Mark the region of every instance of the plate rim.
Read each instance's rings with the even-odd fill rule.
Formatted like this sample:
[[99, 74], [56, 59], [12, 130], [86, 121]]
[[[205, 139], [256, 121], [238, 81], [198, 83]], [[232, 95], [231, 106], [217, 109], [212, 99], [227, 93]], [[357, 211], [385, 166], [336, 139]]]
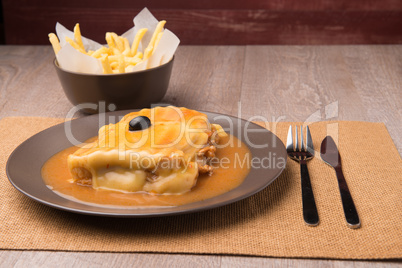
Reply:
[[[21, 147], [35, 137], [42, 135], [46, 131], [50, 131], [54, 128], [60, 127], [68, 121], [65, 121], [44, 129], [25, 140], [14, 149], [7, 159], [6, 168], [6, 175], [10, 183], [21, 193], [33, 200], [47, 206], [67, 212], [93, 216], [123, 218], [143, 218], [162, 217], [187, 214], [209, 210], [235, 203], [250, 197], [265, 189], [279, 177], [285, 169], [287, 164], [287, 156], [285, 153], [284, 156], [285, 162], [283, 167], [279, 169], [277, 173], [273, 176], [261, 187], [233, 199], [227, 200], [210, 205], [187, 209], [171, 211], [150, 213], [141, 213], [142, 209], [137, 208], [139, 213], [124, 213], [125, 208], [115, 208], [120, 210], [120, 212], [105, 212], [91, 211], [67, 207], [44, 200], [22, 189], [14, 182], [9, 173], [9, 166], [15, 153], [16, 154]], [[200, 110], [196, 110], [202, 113], [207, 114], [228, 116], [229, 118], [239, 120], [243, 122], [251, 124], [265, 130], [276, 138], [279, 146], [282, 147], [282, 151], [286, 152], [285, 147], [281, 139], [276, 134], [252, 121], [246, 120], [242, 118], [221, 113]], [[127, 110], [121, 110], [103, 113], [106, 115], [117, 114], [117, 116], [141, 110], [142, 109], [131, 109]], [[72, 119], [69, 122], [80, 120], [89, 120], [100, 116], [99, 112], [98, 114], [94, 114]], [[243, 183], [227, 192], [211, 198], [215, 198], [241, 187]], [[55, 193], [67, 201], [83, 204], [82, 202], [74, 201], [61, 196]], [[250, 147], [243, 141], [242, 141], [249, 149], [251, 151]], [[42, 180], [43, 185], [51, 191]], [[136, 208], [127, 208], [131, 211]], [[248, 174], [245, 179], [246, 180], [249, 175]], [[114, 208], [110, 207], [103, 207], [106, 208]], [[194, 202], [194, 203], [201, 202], [203, 201]], [[179, 208], [180, 206], [174, 206]]]

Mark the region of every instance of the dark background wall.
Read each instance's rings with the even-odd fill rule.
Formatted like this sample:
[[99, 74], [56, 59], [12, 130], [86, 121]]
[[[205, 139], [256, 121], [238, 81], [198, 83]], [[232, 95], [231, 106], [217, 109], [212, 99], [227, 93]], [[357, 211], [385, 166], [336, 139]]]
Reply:
[[108, 30], [121, 34], [133, 25], [132, 18], [144, 7], [148, 7], [158, 20], [167, 19], [166, 27], [176, 33], [181, 40], [181, 44], [202, 45], [286, 44], [389, 44], [402, 43], [402, 0], [263, 0], [155, 0], [151, 1], [141, 0], [59, 0], [2, 0], [3, 8], [5, 44], [48, 44], [47, 33], [55, 31], [56, 21], [72, 30], [76, 22], [80, 23], [82, 34], [104, 44], [104, 35]]
[[2, 4], [2, 0], [0, 0], [0, 44], [4, 44], [5, 43], [4, 30], [4, 26], [3, 13]]

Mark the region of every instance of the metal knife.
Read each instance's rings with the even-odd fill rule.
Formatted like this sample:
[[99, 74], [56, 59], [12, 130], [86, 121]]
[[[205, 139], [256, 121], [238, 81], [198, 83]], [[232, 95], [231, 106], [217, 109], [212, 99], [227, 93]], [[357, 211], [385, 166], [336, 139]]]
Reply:
[[341, 158], [337, 147], [332, 137], [328, 136], [322, 141], [321, 148], [321, 157], [328, 165], [332, 166], [335, 170], [338, 182], [344, 212], [348, 227], [355, 229], [360, 227], [360, 220], [355, 206], [351, 195], [342, 171]]

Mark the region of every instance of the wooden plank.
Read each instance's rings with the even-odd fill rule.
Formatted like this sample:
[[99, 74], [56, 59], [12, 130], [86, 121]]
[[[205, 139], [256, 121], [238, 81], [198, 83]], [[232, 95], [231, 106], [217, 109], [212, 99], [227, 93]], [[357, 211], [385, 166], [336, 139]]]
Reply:
[[[246, 53], [246, 67], [243, 76], [242, 93], [241, 100], [253, 100], [254, 105], [247, 107], [246, 118], [257, 115], [263, 116], [268, 121], [312, 121], [333, 119], [334, 120], [368, 120], [366, 109], [361, 109], [363, 105], [357, 92], [350, 75], [342, 58], [341, 52], [338, 46], [334, 47], [330, 46], [326, 47], [305, 46], [301, 47], [291, 46], [248, 46]], [[325, 114], [325, 107], [333, 110], [333, 114], [329, 115]]]
[[400, 267], [400, 263], [396, 262], [387, 262], [365, 261], [359, 261], [329, 260], [296, 259], [263, 258], [255, 257], [249, 257], [245, 258], [233, 256], [222, 256], [221, 267], [224, 268], [228, 267], [233, 268], [256, 267], [291, 267], [295, 268], [316, 267], [348, 268], [361, 268], [372, 267], [393, 268]]
[[402, 130], [402, 46], [365, 46], [361, 47], [344, 47], [342, 50], [343, 58], [347, 66], [347, 71], [351, 76], [357, 93], [360, 97], [361, 102], [363, 106], [367, 107], [367, 120], [373, 121], [384, 122], [397, 147], [398, 151], [402, 153], [402, 145], [399, 137]]
[[3, 267], [52, 267], [56, 262], [58, 267], [120, 267], [124, 266], [135, 267], [219, 267], [221, 256], [184, 255], [180, 254], [150, 254], [134, 253], [130, 254], [124, 253], [99, 253], [89, 252], [85, 253], [81, 252], [65, 252], [43, 251], [0, 251], [0, 261]]
[[278, 258], [247, 257], [231, 256], [198, 255], [133, 253], [124, 253], [64, 252], [42, 251], [0, 251], [0, 262], [5, 267], [43, 267], [52, 266], [55, 262], [60, 267], [114, 267], [133, 266], [140, 267], [144, 266], [149, 267], [220, 267], [224, 268], [229, 267], [237, 268], [250, 267], [309, 267], [358, 268], [373, 267], [392, 268], [400, 267], [400, 263], [396, 261], [361, 261], [327, 260], [294, 259]]
[[83, 9], [122, 9], [120, 8], [141, 9], [146, 7], [152, 10], [156, 9], [209, 10], [221, 9], [228, 10], [256, 10], [261, 9], [265, 10], [288, 11], [296, 10], [305, 11], [331, 10], [346, 11], [366, 11], [370, 10], [374, 11], [383, 10], [402, 10], [402, 2], [398, 0], [384, 0], [380, 1], [374, 0], [356, 0], [352, 1], [348, 0], [329, 1], [315, 0], [300, 1], [300, 0], [271, 1], [257, 0], [224, 0], [216, 1], [200, 0], [196, 1], [178, 0], [172, 0], [168, 1], [162, 0], [138, 0], [134, 1], [128, 0], [116, 0], [112, 1], [106, 0], [89, 0], [85, 1], [77, 0], [61, 0], [57, 1], [49, 0], [3, 0], [3, 5], [6, 7], [16, 6], [28, 8], [49, 7], [53, 8], [57, 7]]
[[57, 117], [63, 118], [72, 107], [65, 95], [62, 89], [53, 65], [54, 54], [50, 46], [3, 46], [0, 52], [1, 63], [0, 82], [0, 118], [7, 116], [16, 116], [24, 114], [28, 116]]
[[[397, 9], [382, 11], [338, 11], [334, 10], [314, 11], [239, 10], [219, 9], [214, 10], [186, 9], [152, 9], [153, 14], [159, 19], [167, 19], [166, 27], [174, 32], [181, 40], [181, 44], [198, 45], [232, 45], [275, 44], [382, 44], [402, 43], [402, 11]], [[7, 44], [48, 44], [47, 34], [54, 31], [55, 24], [58, 21], [70, 29], [79, 21], [83, 35], [105, 44], [104, 37], [106, 31], [113, 31], [121, 34], [133, 26], [131, 18], [141, 10], [133, 8], [119, 8], [111, 9], [105, 8], [47, 7], [15, 6], [5, 5], [5, 36]], [[27, 25], [34, 25], [34, 27], [27, 27]]]
[[181, 46], [176, 56], [173, 71], [170, 87], [163, 101], [170, 104], [206, 111], [214, 111], [222, 113], [234, 115], [236, 112], [237, 104], [240, 100], [245, 47], [233, 46]]
[[[177, 54], [170, 88], [164, 101], [179, 105], [224, 112], [236, 115], [237, 109], [233, 107], [240, 98], [244, 117], [262, 115], [270, 119], [272, 115], [286, 115], [286, 120], [303, 120], [317, 109], [321, 110], [329, 101], [341, 99], [339, 114], [341, 119], [348, 119], [384, 122], [389, 130], [397, 146], [402, 154], [401, 121], [400, 117], [402, 78], [402, 46], [314, 46], [308, 47], [285, 46], [237, 47], [181, 46]], [[161, 267], [191, 267], [195, 266], [228, 267], [262, 267], [266, 266], [293, 267], [320, 266], [327, 267], [399, 267], [401, 262], [383, 261], [355, 261], [266, 258], [238, 256], [185, 255], [179, 254], [93, 253], [34, 251], [21, 251], [1, 250], [0, 255], [0, 263], [8, 267], [43, 266], [55, 263], [65, 266], [123, 266], [135, 263]], [[53, 53], [50, 46], [1, 46], [0, 51], [0, 118], [7, 116], [36, 116], [63, 117], [72, 106], [65, 97], [52, 66]]]

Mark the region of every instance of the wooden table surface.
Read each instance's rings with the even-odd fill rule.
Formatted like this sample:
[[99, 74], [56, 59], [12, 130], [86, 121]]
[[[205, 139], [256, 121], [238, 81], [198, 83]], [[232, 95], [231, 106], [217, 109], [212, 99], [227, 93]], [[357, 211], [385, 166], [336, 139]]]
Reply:
[[[170, 85], [167, 93], [162, 102], [199, 110], [214, 111], [248, 119], [272, 121], [286, 121], [351, 120], [377, 122], [384, 122], [399, 152], [402, 153], [402, 64], [402, 45], [361, 45], [359, 46], [181, 46], [177, 51]], [[54, 56], [50, 46], [0, 46], [0, 119], [7, 116], [24, 116], [65, 117], [72, 107], [63, 92], [52, 63]], [[66, 266], [81, 265], [101, 266], [141, 264], [155, 266], [204, 266], [221, 267], [270, 266], [274, 265], [302, 267], [309, 265], [321, 265], [337, 267], [398, 266], [398, 262], [294, 259], [233, 256], [130, 253], [82, 253], [38, 251], [18, 251], [0, 250], [0, 263], [7, 266], [17, 266], [40, 265], [47, 263]], [[76, 114], [80, 117], [85, 114]]]

